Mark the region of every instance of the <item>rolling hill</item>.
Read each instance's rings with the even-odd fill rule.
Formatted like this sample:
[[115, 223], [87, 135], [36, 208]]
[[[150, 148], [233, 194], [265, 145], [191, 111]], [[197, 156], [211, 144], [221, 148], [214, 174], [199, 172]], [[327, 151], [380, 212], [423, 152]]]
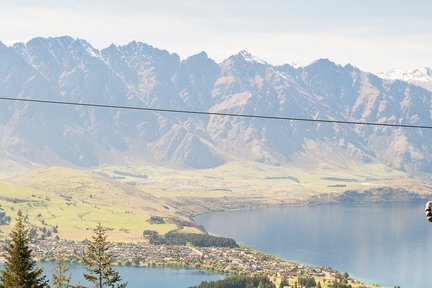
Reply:
[[[143, 231], [147, 229], [153, 230], [163, 233], [180, 228], [176, 224], [180, 220], [191, 223], [189, 217], [178, 213], [176, 209], [164, 201], [142, 191], [138, 191], [133, 187], [102, 176], [90, 171], [83, 171], [58, 167], [50, 167], [33, 170], [23, 175], [0, 181], [0, 209], [5, 215], [1, 218], [9, 221], [2, 222], [0, 238], [7, 237], [11, 228], [10, 219], [15, 217], [20, 208], [28, 218], [29, 223], [37, 237], [53, 238], [57, 236], [64, 239], [81, 240], [90, 237], [95, 227], [99, 222], [109, 230], [110, 239], [114, 241], [138, 241], [143, 239]], [[166, 220], [164, 224], [153, 224], [148, 220], [153, 216], [159, 216]]]
[[144, 240], [143, 230], [154, 230], [162, 234], [174, 230], [185, 232], [202, 233], [201, 228], [195, 224], [192, 216], [218, 210], [281, 205], [300, 205], [322, 203], [338, 203], [346, 201], [370, 202], [423, 200], [430, 196], [431, 182], [409, 177], [406, 173], [389, 168], [382, 164], [352, 165], [350, 169], [342, 170], [323, 162], [316, 169], [277, 166], [249, 161], [251, 162], [230, 162], [211, 169], [182, 169], [163, 167], [154, 165], [138, 166], [107, 166], [94, 169], [75, 169], [60, 167], [45, 167], [29, 170], [19, 175], [8, 176], [0, 181], [0, 240], [8, 236], [11, 228], [12, 221], [19, 208], [26, 215], [34, 237], [52, 239], [58, 237], [63, 239], [80, 240], [88, 238], [99, 221], [107, 230], [111, 241], [135, 242]]

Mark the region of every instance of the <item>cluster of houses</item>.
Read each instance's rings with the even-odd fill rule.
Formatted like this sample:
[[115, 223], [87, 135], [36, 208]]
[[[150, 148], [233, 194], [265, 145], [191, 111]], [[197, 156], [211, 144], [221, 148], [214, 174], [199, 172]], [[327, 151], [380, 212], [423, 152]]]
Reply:
[[[114, 256], [118, 265], [148, 266], [179, 266], [206, 269], [219, 272], [248, 275], [258, 274], [273, 277], [284, 278], [297, 277], [303, 275], [321, 278], [334, 278], [339, 272], [327, 267], [313, 267], [301, 265], [293, 262], [284, 260], [246, 247], [234, 248], [177, 246], [165, 245], [156, 245], [145, 243], [112, 243], [112, 247], [111, 252]], [[31, 247], [36, 258], [42, 261], [54, 261], [60, 257], [65, 260], [73, 262], [79, 262], [86, 245], [85, 241], [80, 242], [65, 240], [41, 240], [33, 243]]]

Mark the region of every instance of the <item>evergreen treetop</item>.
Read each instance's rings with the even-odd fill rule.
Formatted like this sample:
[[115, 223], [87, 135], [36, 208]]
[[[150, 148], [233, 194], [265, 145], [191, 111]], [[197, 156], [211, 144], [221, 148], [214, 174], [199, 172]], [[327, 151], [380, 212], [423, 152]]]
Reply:
[[99, 223], [95, 230], [95, 233], [92, 237], [92, 241], [88, 242], [87, 248], [82, 258], [82, 262], [85, 264], [88, 273], [84, 273], [85, 279], [94, 284], [98, 288], [108, 287], [117, 288], [123, 288], [127, 286], [127, 283], [121, 283], [122, 280], [119, 273], [112, 268], [114, 260], [114, 255], [110, 252], [111, 246], [107, 240], [107, 236], [102, 225]]
[[4, 252], [3, 256], [5, 260], [4, 269], [0, 271], [0, 288], [45, 288], [48, 282], [43, 275], [43, 270], [36, 267], [36, 263], [32, 257], [32, 251], [29, 246], [31, 241], [28, 230], [25, 225], [25, 219], [22, 212], [18, 210], [16, 223], [11, 233], [11, 242], [4, 247]]

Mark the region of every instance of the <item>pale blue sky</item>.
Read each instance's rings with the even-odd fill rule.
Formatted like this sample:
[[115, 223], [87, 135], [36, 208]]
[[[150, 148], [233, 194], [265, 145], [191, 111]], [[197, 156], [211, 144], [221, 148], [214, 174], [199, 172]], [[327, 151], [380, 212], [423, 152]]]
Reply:
[[26, 41], [37, 36], [53, 36], [68, 35], [86, 39], [97, 48], [103, 48], [112, 43], [123, 44], [133, 40], [141, 41], [177, 53], [183, 58], [204, 50], [215, 60], [220, 61], [241, 50], [248, 50], [256, 56], [273, 64], [298, 62], [306, 64], [318, 58], [328, 58], [340, 64], [350, 63], [363, 69], [376, 72], [393, 68], [405, 68], [432, 67], [432, 0], [320, 0], [230, 0], [120, 0], [37, 0], [0, 0], [0, 41], [9, 44], [19, 41]]

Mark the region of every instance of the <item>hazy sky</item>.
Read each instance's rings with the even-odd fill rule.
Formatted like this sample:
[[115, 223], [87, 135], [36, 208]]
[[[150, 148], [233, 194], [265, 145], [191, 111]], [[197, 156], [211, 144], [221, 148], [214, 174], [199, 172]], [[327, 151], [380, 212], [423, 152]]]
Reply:
[[306, 64], [318, 58], [328, 58], [340, 64], [350, 63], [363, 69], [376, 72], [393, 68], [403, 68], [432, 67], [432, 0], [426, 0], [250, 0], [46, 0], [0, 0], [0, 41], [9, 44], [19, 41], [27, 41], [37, 36], [53, 36], [68, 35], [85, 39], [97, 48], [104, 48], [112, 43], [123, 44], [136, 40], [177, 53], [183, 58], [204, 50], [215, 60], [220, 61], [241, 50], [247, 50], [258, 57], [273, 64], [298, 62]]

